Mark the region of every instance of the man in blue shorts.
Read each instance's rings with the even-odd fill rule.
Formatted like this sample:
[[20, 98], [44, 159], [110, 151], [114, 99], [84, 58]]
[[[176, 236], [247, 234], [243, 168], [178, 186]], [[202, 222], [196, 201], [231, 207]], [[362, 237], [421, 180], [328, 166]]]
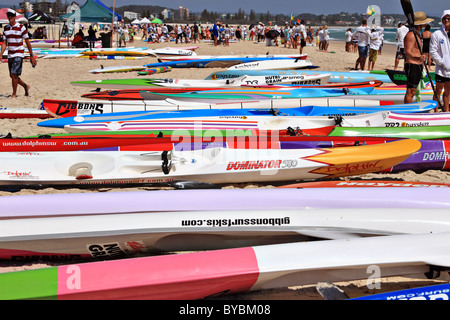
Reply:
[[23, 82], [20, 77], [22, 71], [22, 67], [24, 56], [24, 51], [23, 40], [25, 40], [30, 56], [30, 61], [34, 67], [36, 64], [36, 60], [33, 54], [31, 45], [29, 41], [28, 33], [27, 29], [16, 21], [16, 12], [8, 8], [7, 15], [9, 22], [4, 28], [3, 41], [1, 48], [1, 57], [7, 48], [8, 50], [8, 64], [10, 76], [12, 80], [12, 84], [13, 92], [11, 96], [14, 99], [17, 95], [17, 90], [19, 83], [25, 90], [25, 96], [29, 95], [30, 86]]
[[369, 52], [369, 44], [370, 30], [368, 26], [367, 25], [367, 19], [364, 18], [362, 21], [362, 25], [356, 29], [353, 38], [358, 40], [358, 58], [356, 61], [355, 66], [355, 70], [358, 70], [358, 66], [360, 66], [362, 71], [363, 70], [364, 70], [366, 62]]

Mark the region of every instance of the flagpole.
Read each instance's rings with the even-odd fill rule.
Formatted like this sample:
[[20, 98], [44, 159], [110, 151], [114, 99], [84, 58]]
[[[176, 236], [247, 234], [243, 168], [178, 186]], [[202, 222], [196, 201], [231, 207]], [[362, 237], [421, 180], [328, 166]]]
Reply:
[[112, 21], [111, 36], [111, 47], [113, 47], [113, 40], [114, 28], [115, 12], [115, 0], [114, 0], [113, 5], [113, 10]]

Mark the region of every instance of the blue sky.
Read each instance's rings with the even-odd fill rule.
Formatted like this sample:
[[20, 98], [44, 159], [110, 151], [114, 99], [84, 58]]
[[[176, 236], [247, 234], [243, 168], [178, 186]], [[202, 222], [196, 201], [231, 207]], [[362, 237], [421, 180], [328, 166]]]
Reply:
[[[343, 12], [358, 13], [364, 13], [369, 5], [377, 5], [381, 8], [381, 12], [390, 13], [403, 13], [399, 0], [361, 0], [357, 1], [353, 0], [342, 0], [338, 1], [334, 0], [307, 1], [291, 0], [276, 1], [272, 0], [209, 0], [211, 1], [199, 0], [116, 0], [116, 6], [120, 6], [126, 4], [148, 4], [164, 6], [175, 8], [179, 6], [183, 6], [188, 8], [192, 11], [201, 11], [204, 9], [220, 12], [237, 12], [239, 7], [248, 13], [252, 9], [256, 12], [270, 12], [274, 14], [283, 13], [288, 15], [292, 13], [296, 14], [301, 12], [319, 14], [326, 14]], [[429, 15], [440, 15], [444, 9], [450, 9], [450, 4], [448, 0], [434, 0], [430, 1], [416, 0], [412, 0], [412, 4], [415, 11], [424, 11]], [[107, 5], [112, 6], [114, 0], [101, 0]]]
[[[381, 9], [381, 13], [403, 13], [399, 0], [342, 0], [338, 1], [334, 0], [307, 1], [291, 0], [276, 1], [272, 0], [208, 0], [137, 0], [115, 0], [118, 7], [129, 4], [147, 4], [158, 5], [170, 8], [178, 8], [178, 6], [184, 6], [195, 12], [200, 12], [204, 9], [211, 11], [236, 13], [240, 8], [249, 13], [252, 8], [256, 12], [261, 12], [265, 13], [268, 11], [274, 14], [282, 13], [288, 15], [292, 13], [297, 14], [303, 13], [327, 14], [343, 12], [356, 13], [364, 13], [369, 5], [378, 5]], [[412, 4], [415, 11], [423, 11], [430, 15], [440, 16], [444, 9], [450, 9], [450, 4], [448, 0], [434, 0], [430, 1], [416, 0], [412, 0]], [[5, 5], [17, 4], [19, 0], [0, 0], [0, 4]], [[112, 6], [114, 0], [101, 0], [105, 5]], [[77, 0], [80, 4], [84, 4], [85, 0]]]

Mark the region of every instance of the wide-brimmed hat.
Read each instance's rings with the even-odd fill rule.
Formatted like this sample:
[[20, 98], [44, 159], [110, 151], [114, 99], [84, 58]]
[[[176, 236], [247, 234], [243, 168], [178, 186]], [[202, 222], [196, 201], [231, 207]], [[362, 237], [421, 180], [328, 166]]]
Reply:
[[424, 12], [420, 11], [414, 13], [414, 25], [424, 25], [429, 23], [433, 21], [435, 20], [431, 18], [427, 18], [426, 14]]

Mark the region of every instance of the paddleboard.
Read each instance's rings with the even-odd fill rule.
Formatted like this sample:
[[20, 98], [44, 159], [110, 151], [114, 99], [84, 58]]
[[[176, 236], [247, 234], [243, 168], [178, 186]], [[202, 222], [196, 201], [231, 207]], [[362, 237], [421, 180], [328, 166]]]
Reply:
[[448, 254], [450, 237], [448, 233], [403, 235], [306, 242], [247, 247], [168, 255], [114, 260], [64, 265], [39, 269], [4, 273], [0, 274], [0, 299], [57, 299], [61, 300], [76, 299], [109, 299], [163, 299], [200, 299], [256, 290], [287, 287], [299, 285], [314, 284], [320, 281], [334, 282], [367, 279], [369, 267], [376, 265], [384, 277], [395, 276], [419, 276], [429, 272], [431, 267], [446, 269], [450, 267]]
[[349, 176], [381, 171], [404, 161], [412, 154], [420, 149], [421, 143], [416, 140], [407, 139], [388, 143], [354, 147], [339, 148], [279, 150], [261, 149], [240, 149], [216, 148], [188, 151], [167, 151], [161, 152], [131, 151], [126, 152], [116, 151], [85, 151], [20, 153], [22, 152], [5, 152], [0, 155], [4, 169], [0, 174], [0, 180], [3, 185], [26, 184], [34, 185], [79, 184], [92, 185], [106, 183], [147, 183], [180, 180], [213, 183], [235, 183], [244, 182], [305, 180]]

